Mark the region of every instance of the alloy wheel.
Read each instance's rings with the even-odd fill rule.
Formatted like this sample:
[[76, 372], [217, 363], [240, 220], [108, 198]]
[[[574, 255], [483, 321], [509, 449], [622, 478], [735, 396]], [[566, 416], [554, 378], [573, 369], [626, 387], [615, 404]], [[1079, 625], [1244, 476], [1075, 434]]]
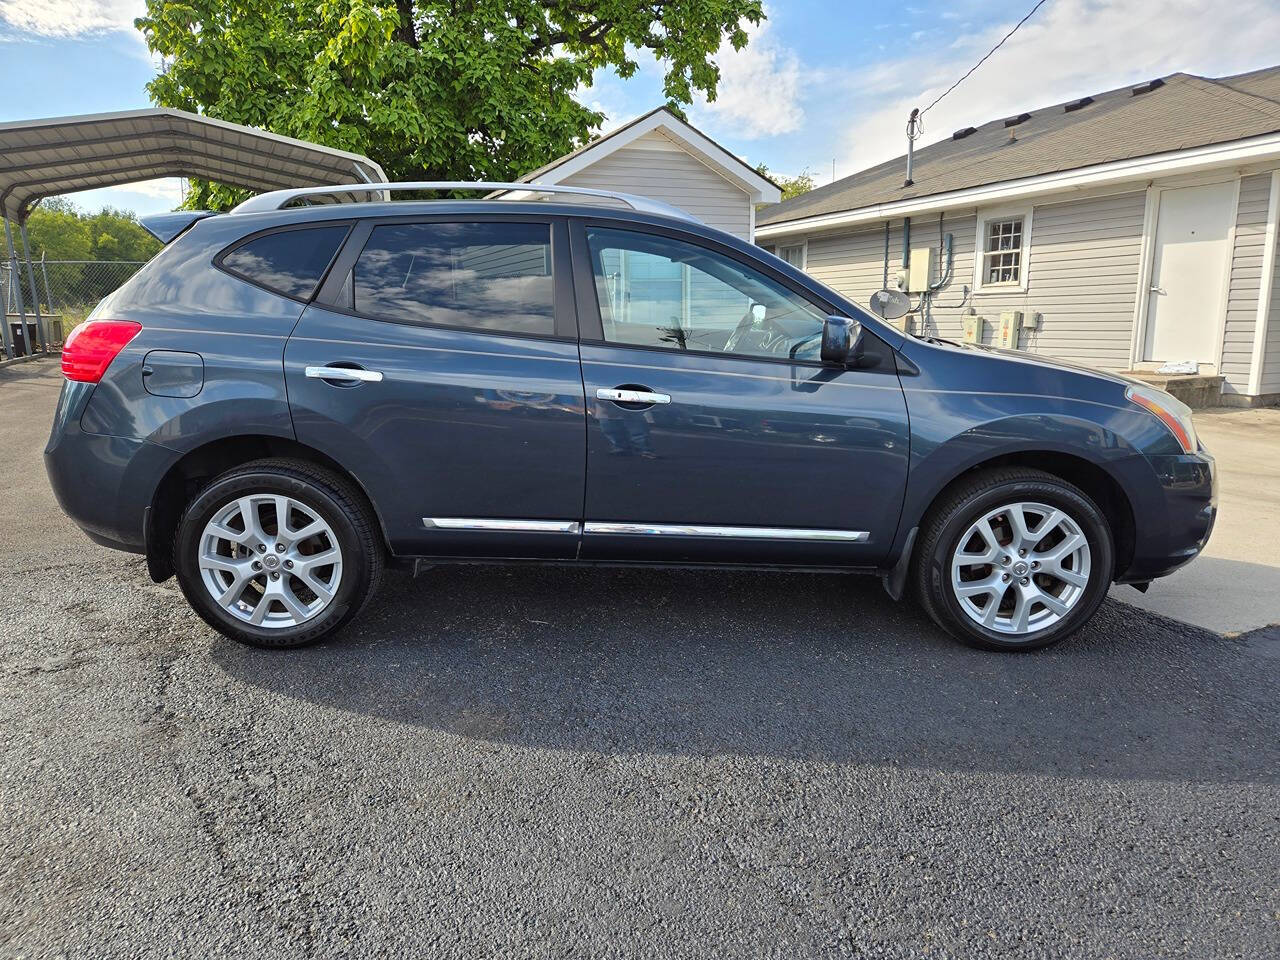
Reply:
[[1013, 502], [989, 511], [972, 523], [958, 541], [950, 563], [951, 589], [966, 617], [990, 631], [1013, 636], [1028, 636], [1058, 623], [1079, 604], [1090, 582], [1091, 558], [1089, 544], [1079, 522], [1062, 509], [1037, 502]]
[[201, 533], [198, 550], [202, 583], [218, 605], [234, 617], [256, 627], [279, 629], [294, 627], [314, 618], [330, 605], [342, 579], [343, 557], [336, 533], [315, 509], [296, 498], [277, 494], [251, 494], [234, 499], [215, 510]]

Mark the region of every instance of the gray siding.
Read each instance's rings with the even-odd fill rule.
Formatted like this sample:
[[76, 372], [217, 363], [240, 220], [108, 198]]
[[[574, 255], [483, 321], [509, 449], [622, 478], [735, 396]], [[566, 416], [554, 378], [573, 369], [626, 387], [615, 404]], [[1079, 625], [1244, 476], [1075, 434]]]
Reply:
[[[954, 269], [949, 283], [935, 298], [923, 320], [925, 332], [956, 340], [962, 336], [962, 318], [970, 307], [986, 319], [983, 342], [993, 342], [1001, 311], [1017, 310], [1041, 314], [1039, 329], [1023, 332], [1021, 345], [1025, 349], [1108, 369], [1123, 369], [1129, 367], [1145, 204], [1145, 191], [1035, 206], [1033, 216], [1027, 291], [972, 294], [977, 214], [947, 215], [941, 230], [954, 236]], [[858, 302], [866, 304], [869, 294], [883, 286], [884, 225], [841, 236], [821, 234], [809, 238], [807, 271]], [[912, 220], [912, 247], [939, 246], [939, 225], [937, 217], [918, 217]], [[889, 275], [901, 269], [901, 221], [894, 223], [889, 242]], [[935, 278], [943, 265], [935, 252]]]
[[1221, 366], [1219, 371], [1225, 378], [1223, 392], [1229, 394], [1246, 394], [1248, 388], [1261, 282], [1263, 251], [1270, 187], [1270, 173], [1242, 178], [1237, 213]]
[[748, 194], [675, 145], [655, 130], [564, 180], [565, 185], [612, 190], [636, 194], [669, 203], [690, 213], [708, 225], [731, 233], [745, 240], [750, 240], [751, 222], [751, 206]]

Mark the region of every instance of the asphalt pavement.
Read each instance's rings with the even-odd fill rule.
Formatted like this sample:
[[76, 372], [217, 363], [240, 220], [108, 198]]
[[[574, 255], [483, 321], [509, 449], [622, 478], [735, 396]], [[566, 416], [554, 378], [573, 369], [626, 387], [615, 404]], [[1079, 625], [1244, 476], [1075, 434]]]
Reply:
[[464, 567], [391, 575], [367, 616], [337, 639], [299, 652], [266, 652], [240, 647], [214, 634], [188, 610], [173, 583], [151, 584], [141, 559], [95, 547], [56, 511], [39, 462], [59, 384], [53, 364], [39, 362], [0, 370], [0, 957], [478, 957], [1263, 957], [1280, 955], [1280, 635], [1264, 630], [1229, 638], [1109, 600], [1082, 634], [1050, 650], [1011, 657], [956, 646], [909, 605], [891, 603], [874, 580], [831, 576]]

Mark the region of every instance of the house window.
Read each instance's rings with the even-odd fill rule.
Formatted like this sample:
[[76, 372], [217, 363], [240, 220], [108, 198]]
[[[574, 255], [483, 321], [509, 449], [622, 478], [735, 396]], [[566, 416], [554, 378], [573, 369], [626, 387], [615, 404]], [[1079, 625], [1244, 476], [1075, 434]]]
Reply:
[[777, 255], [783, 260], [794, 267], [799, 270], [804, 270], [806, 266], [806, 244], [801, 244], [782, 246], [778, 248]]
[[979, 218], [978, 243], [980, 252], [975, 279], [975, 288], [980, 291], [991, 289], [1026, 289], [1027, 256], [1030, 227], [1030, 214], [1020, 212], [1015, 215], [1001, 214]]

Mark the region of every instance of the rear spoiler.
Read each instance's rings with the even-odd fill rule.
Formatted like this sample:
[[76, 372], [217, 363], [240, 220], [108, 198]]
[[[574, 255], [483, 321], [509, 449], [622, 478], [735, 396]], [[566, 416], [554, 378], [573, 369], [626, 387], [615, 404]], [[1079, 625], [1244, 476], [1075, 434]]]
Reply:
[[216, 215], [216, 211], [198, 210], [194, 211], [179, 211], [150, 215], [139, 218], [140, 225], [164, 244], [170, 242], [199, 220]]

